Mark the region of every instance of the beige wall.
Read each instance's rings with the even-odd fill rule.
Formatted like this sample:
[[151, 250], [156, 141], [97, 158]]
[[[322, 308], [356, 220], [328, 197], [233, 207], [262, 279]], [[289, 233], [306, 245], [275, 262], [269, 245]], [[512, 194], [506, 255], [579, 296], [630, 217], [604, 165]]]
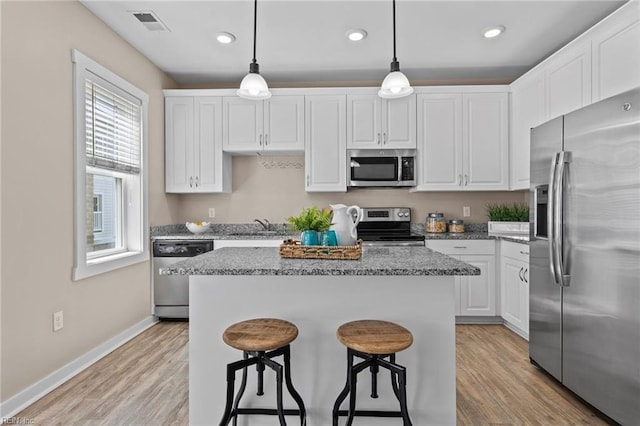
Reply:
[[[528, 191], [500, 192], [411, 192], [407, 189], [363, 189], [351, 190], [346, 193], [305, 193], [304, 185], [304, 158], [300, 156], [266, 156], [262, 157], [233, 157], [233, 193], [227, 194], [179, 195], [179, 222], [198, 220], [208, 220], [208, 209], [213, 206], [216, 210], [216, 216], [212, 221], [216, 223], [240, 223], [251, 222], [256, 218], [265, 218], [274, 223], [283, 223], [286, 217], [298, 214], [302, 208], [312, 205], [323, 207], [333, 203], [354, 204], [371, 207], [384, 206], [407, 206], [412, 208], [413, 222], [423, 222], [427, 213], [436, 211], [444, 213], [447, 218], [459, 217], [470, 223], [483, 223], [487, 221], [486, 208], [487, 203], [500, 202], [527, 202]], [[462, 218], [462, 206], [471, 206], [471, 217]], [[285, 168], [273, 167], [264, 167], [262, 163], [279, 163]]]
[[[1, 171], [2, 269], [1, 273], [2, 305], [1, 401], [5, 401], [13, 395], [150, 315], [150, 266], [147, 262], [77, 282], [70, 280], [73, 262], [73, 138], [71, 49], [76, 48], [137, 86], [149, 94], [150, 225], [172, 223], [178, 219], [175, 199], [164, 195], [164, 105], [162, 89], [175, 87], [175, 83], [76, 1], [15, 2], [2, 0], [1, 26], [2, 54], [2, 139]], [[52, 312], [64, 310], [64, 329], [52, 333]]]

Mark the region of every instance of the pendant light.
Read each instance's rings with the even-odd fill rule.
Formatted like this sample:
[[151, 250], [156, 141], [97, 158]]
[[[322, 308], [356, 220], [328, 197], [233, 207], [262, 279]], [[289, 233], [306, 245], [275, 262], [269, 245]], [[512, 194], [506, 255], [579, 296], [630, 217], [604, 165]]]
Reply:
[[413, 93], [413, 89], [410, 85], [409, 81], [405, 75], [400, 70], [396, 55], [396, 28], [395, 5], [395, 0], [393, 0], [393, 59], [390, 65], [390, 73], [386, 76], [378, 93], [381, 98], [399, 98], [407, 96]]
[[269, 99], [272, 95], [265, 80], [259, 73], [259, 65], [256, 60], [256, 41], [257, 19], [257, 0], [254, 0], [254, 27], [253, 50], [253, 58], [250, 67], [249, 73], [245, 76], [241, 82], [240, 87], [236, 92], [239, 97], [251, 100], [258, 100]]

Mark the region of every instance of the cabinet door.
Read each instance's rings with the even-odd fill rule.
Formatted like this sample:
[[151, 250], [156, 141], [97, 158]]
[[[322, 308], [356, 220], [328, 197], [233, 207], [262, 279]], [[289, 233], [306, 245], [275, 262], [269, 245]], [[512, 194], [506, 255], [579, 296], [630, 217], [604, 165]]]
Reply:
[[306, 176], [305, 187], [306, 191], [346, 192], [346, 95], [315, 95], [305, 97], [305, 172]]
[[193, 191], [194, 177], [194, 101], [192, 97], [166, 97], [165, 103], [165, 192], [181, 193]]
[[264, 124], [263, 145], [265, 150], [273, 151], [302, 152], [304, 149], [304, 96], [274, 96], [264, 103]]
[[520, 79], [511, 86], [511, 116], [510, 127], [511, 131], [510, 144], [510, 190], [529, 189], [530, 155], [530, 129], [544, 122], [545, 118], [544, 81], [544, 72], [537, 71]]
[[508, 93], [476, 93], [463, 95], [463, 165], [464, 169], [463, 184], [463, 189], [490, 190], [499, 190], [508, 189]]
[[632, 1], [625, 5], [595, 30], [592, 40], [593, 63], [592, 67], [593, 87], [593, 103], [631, 89], [640, 86], [640, 2]]
[[411, 95], [403, 98], [395, 99], [383, 100], [382, 105], [381, 117], [382, 123], [382, 146], [386, 148], [401, 149], [415, 149], [417, 144], [416, 141], [416, 95]]
[[496, 316], [495, 301], [496, 301], [495, 286], [495, 256], [491, 255], [467, 255], [465, 256], [460, 256], [459, 259], [481, 269], [481, 274], [476, 276], [460, 277], [460, 316]]
[[347, 147], [350, 149], [362, 149], [379, 148], [382, 144], [382, 132], [380, 124], [380, 120], [382, 101], [377, 95], [347, 95]]
[[528, 266], [520, 261], [506, 257], [503, 257], [501, 264], [501, 309], [503, 319], [513, 326], [520, 330], [525, 330], [525, 325], [524, 298], [525, 286], [524, 275]]
[[551, 119], [578, 109], [591, 103], [591, 46], [590, 41], [586, 40], [559, 53], [549, 61], [545, 68], [546, 72], [546, 93], [548, 118]]
[[223, 153], [222, 148], [222, 97], [196, 97], [195, 102], [195, 115], [196, 119], [194, 141], [195, 152], [194, 161], [194, 192], [230, 192], [230, 185], [231, 158]]
[[459, 190], [462, 183], [462, 96], [458, 94], [422, 94], [417, 96], [418, 121], [417, 168], [417, 190]]
[[223, 150], [233, 152], [252, 152], [261, 151], [263, 147], [263, 101], [252, 101], [236, 97], [223, 97]]

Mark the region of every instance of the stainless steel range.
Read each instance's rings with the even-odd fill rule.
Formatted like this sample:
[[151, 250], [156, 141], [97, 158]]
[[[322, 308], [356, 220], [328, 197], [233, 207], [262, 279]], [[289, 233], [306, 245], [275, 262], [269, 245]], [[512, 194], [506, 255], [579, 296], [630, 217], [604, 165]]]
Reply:
[[373, 246], [425, 246], [425, 236], [412, 233], [410, 228], [411, 222], [411, 209], [407, 207], [376, 207], [374, 208], [363, 208], [363, 217], [357, 226], [358, 238], [363, 240], [364, 245]]

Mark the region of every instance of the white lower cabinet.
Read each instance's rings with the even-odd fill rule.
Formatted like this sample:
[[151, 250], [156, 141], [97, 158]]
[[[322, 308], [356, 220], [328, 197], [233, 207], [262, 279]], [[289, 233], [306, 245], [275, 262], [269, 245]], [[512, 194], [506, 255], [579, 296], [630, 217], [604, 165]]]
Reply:
[[496, 281], [495, 240], [427, 240], [426, 245], [430, 248], [480, 268], [482, 274], [474, 276], [460, 276], [455, 278], [456, 294], [456, 316], [471, 317], [479, 316], [492, 317], [497, 315], [496, 304]]
[[501, 254], [500, 258], [501, 278], [501, 315], [507, 326], [528, 340], [529, 330], [529, 248], [526, 244], [522, 244], [506, 241], [501, 241]]

